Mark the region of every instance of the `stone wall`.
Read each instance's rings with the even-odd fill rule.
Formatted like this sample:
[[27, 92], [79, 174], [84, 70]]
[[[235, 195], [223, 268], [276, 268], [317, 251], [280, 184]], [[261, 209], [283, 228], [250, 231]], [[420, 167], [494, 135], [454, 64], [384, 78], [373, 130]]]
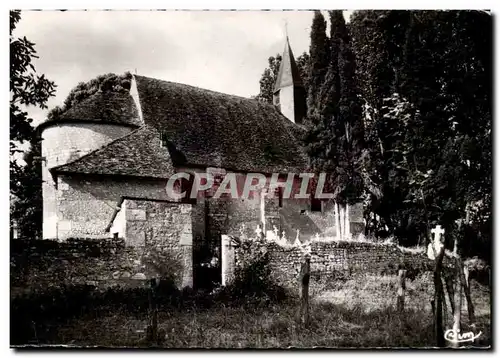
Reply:
[[113, 177], [71, 176], [67, 175], [58, 177], [58, 204], [57, 209], [58, 219], [57, 238], [63, 240], [69, 237], [109, 238], [110, 234], [105, 231], [116, 209], [120, 199], [125, 196], [168, 200], [165, 189], [166, 180], [133, 179], [129, 178], [123, 179]]
[[78, 240], [70, 239], [64, 242], [59, 242], [51, 240], [42, 240], [32, 241], [16, 240], [11, 242], [11, 255], [10, 259], [11, 277], [11, 290], [13, 294], [39, 290], [51, 287], [62, 287], [66, 285], [92, 285], [102, 289], [115, 286], [127, 286], [131, 287], [142, 285], [148, 274], [144, 259], [144, 249], [125, 246], [124, 240]]
[[[44, 238], [63, 239], [70, 237], [109, 238], [110, 234], [105, 231], [121, 198], [129, 197], [169, 201], [166, 191], [166, 180], [139, 178], [104, 177], [84, 175], [62, 175], [57, 178], [57, 205], [49, 209], [56, 212], [56, 222], [55, 237], [49, 237], [44, 232]], [[234, 199], [226, 198], [198, 198], [196, 204], [201, 212], [207, 211], [208, 215], [204, 219], [198, 230], [202, 238], [206, 226], [215, 237], [222, 234], [237, 235], [243, 230], [246, 235], [253, 235], [256, 227], [261, 224], [263, 217], [265, 222], [265, 230], [273, 230], [274, 225], [280, 232], [284, 231], [290, 242], [294, 241], [298, 230], [301, 241], [304, 241], [317, 234], [325, 236], [335, 236], [334, 202], [325, 201], [322, 212], [312, 212], [310, 199], [279, 199], [276, 195], [272, 198], [265, 196], [265, 206], [261, 205], [261, 198], [258, 194], [256, 197]], [[363, 229], [363, 209], [361, 204], [350, 207], [351, 231], [354, 235]], [[245, 174], [237, 173], [237, 182], [245, 182]], [[300, 186], [298, 181], [294, 186]]]
[[[146, 279], [160, 276], [172, 278], [179, 289], [187, 286], [186, 281], [193, 278], [185, 274], [186, 270], [183, 268], [185, 264], [183, 248], [176, 250], [164, 250], [159, 246], [153, 249], [142, 246], [126, 246], [123, 239], [69, 239], [63, 242], [48, 240], [27, 241], [23, 240], [12, 241], [10, 263], [11, 281], [10, 285], [12, 294], [16, 295], [33, 291], [42, 291], [51, 287], [61, 287], [76, 285], [90, 285], [102, 290], [112, 287], [132, 288], [144, 285]], [[189, 274], [190, 260], [187, 270]], [[176, 257], [177, 252], [182, 255]]]
[[[336, 232], [335, 219], [334, 202], [329, 200], [322, 203], [323, 207], [322, 212], [317, 212], [311, 211], [311, 204], [309, 200], [291, 199], [283, 201], [282, 207], [278, 210], [280, 219], [281, 231], [285, 231], [286, 235], [290, 242], [295, 241], [297, 230], [299, 230], [299, 239], [303, 242], [309, 240], [313, 235], [320, 234], [321, 236], [336, 237]], [[349, 215], [351, 234], [355, 236], [360, 233], [364, 233], [363, 210], [362, 203], [351, 206]]]
[[107, 144], [113, 140], [123, 136], [131, 131], [130, 127], [118, 125], [89, 123], [59, 123], [50, 126], [43, 130], [42, 135], [42, 155], [44, 159], [42, 166], [42, 175], [43, 183], [42, 187], [43, 195], [43, 238], [53, 239], [57, 237], [57, 226], [58, 222], [57, 213], [57, 185], [49, 171], [49, 169], [56, 166], [65, 164]]
[[[69, 239], [62, 242], [50, 240], [39, 240], [35, 241], [13, 240], [11, 246], [10, 266], [11, 270], [11, 290], [14, 295], [28, 291], [68, 285], [91, 285], [101, 289], [117, 286], [122, 287], [135, 287], [143, 285], [146, 278], [161, 276], [170, 276], [179, 288], [189, 286], [192, 281], [192, 258], [190, 246], [165, 247], [162, 243], [154, 243], [154, 251], [146, 246], [127, 246], [123, 239]], [[391, 275], [397, 274], [399, 267], [408, 270], [408, 276], [432, 270], [435, 263], [422, 254], [405, 252], [395, 245], [358, 242], [312, 242], [311, 247], [311, 269], [312, 281], [335, 279], [339, 274], [348, 276], [364, 273]], [[295, 285], [304, 255], [300, 248], [295, 246], [282, 246], [270, 242], [267, 246], [271, 256], [271, 266], [275, 276], [285, 285]], [[222, 266], [224, 283], [229, 282], [227, 275], [234, 273], [234, 261], [238, 248], [229, 245], [228, 236], [224, 235]], [[227, 260], [232, 259], [233, 263]]]
[[163, 252], [167, 252], [169, 256], [168, 262], [158, 262], [158, 269], [163, 275], [173, 274], [179, 278], [179, 283], [182, 287], [193, 286], [193, 231], [196, 227], [193, 222], [193, 208], [192, 204], [174, 203], [165, 201], [136, 199], [124, 199], [121, 209], [125, 211], [125, 241], [128, 246], [142, 246], [151, 247]]
[[[311, 275], [314, 280], [323, 280], [334, 279], [338, 274], [347, 276], [365, 273], [388, 275], [395, 275], [400, 268], [408, 270], [410, 276], [414, 273], [429, 271], [433, 269], [434, 262], [430, 260], [422, 253], [413, 253], [403, 250], [396, 245], [364, 242], [342, 241], [325, 242], [321, 241], [315, 241], [310, 243], [311, 265]], [[298, 246], [287, 245], [283, 246], [271, 241], [267, 246], [271, 259], [270, 263], [275, 276], [283, 283], [287, 285], [296, 282], [304, 256], [304, 251]]]

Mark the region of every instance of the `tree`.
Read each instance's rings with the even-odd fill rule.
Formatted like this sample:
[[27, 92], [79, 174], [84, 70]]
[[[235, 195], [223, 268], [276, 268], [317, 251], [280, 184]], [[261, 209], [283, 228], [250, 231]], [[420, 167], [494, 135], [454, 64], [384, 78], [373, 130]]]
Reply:
[[[363, 189], [360, 164], [361, 152], [363, 148], [363, 129], [361, 104], [356, 83], [354, 55], [351, 48], [350, 39], [342, 11], [330, 11], [330, 32], [329, 55], [320, 57], [329, 59], [325, 75], [318, 93], [314, 95], [312, 76], [309, 100], [312, 102], [314, 97], [315, 108], [310, 108], [309, 115], [311, 125], [306, 139], [308, 146], [312, 167], [315, 172], [325, 172], [329, 174], [329, 181], [328, 185], [334, 192], [336, 202], [338, 237], [349, 236], [349, 222], [348, 205], [359, 202]], [[311, 67], [314, 63], [313, 52], [313, 45], [311, 41]], [[320, 27], [314, 24], [317, 18], [313, 22], [313, 28]], [[325, 38], [316, 34], [314, 38]], [[312, 29], [311, 40], [314, 34]]]
[[265, 69], [263, 73], [259, 82], [260, 84], [260, 92], [255, 98], [261, 101], [273, 104], [273, 98], [274, 86], [278, 75], [281, 62], [282, 58], [280, 54], [275, 55], [268, 58], [268, 63], [269, 67]]
[[41, 143], [40, 139], [35, 137], [32, 141], [30, 148], [25, 154], [23, 158], [26, 164], [20, 168], [17, 178], [20, 184], [15, 187], [13, 194], [13, 204], [11, 207], [11, 217], [15, 219], [20, 232], [21, 236], [25, 238], [42, 238], [43, 208], [42, 187], [41, 156]]
[[[471, 209], [477, 202], [481, 212], [475, 219], [482, 222], [475, 228], [488, 235], [491, 212], [490, 199], [491, 195], [491, 16], [477, 11], [360, 11], [353, 14], [351, 26], [358, 62], [358, 75], [362, 84], [362, 95], [365, 102], [365, 130], [369, 150], [366, 168], [372, 178], [382, 189], [382, 197], [375, 209], [384, 219], [393, 232], [406, 244], [417, 243], [411, 236], [412, 232], [428, 232], [429, 224], [437, 222], [446, 227], [448, 232], [454, 231], [455, 220], [472, 222]], [[471, 249], [479, 245], [466, 244], [474, 235], [467, 235], [468, 240], [462, 233], [461, 247]]]
[[[409, 218], [419, 226], [419, 230], [429, 235], [431, 224], [441, 224], [447, 232], [445, 246], [451, 250], [456, 244], [459, 255], [471, 256], [473, 246], [478, 246], [479, 242], [470, 243], [474, 238], [470, 231], [472, 220], [488, 222], [491, 217], [491, 206], [483, 203], [489, 202], [491, 185], [491, 16], [474, 11], [414, 11], [407, 18], [400, 65], [397, 76], [398, 82], [391, 97], [385, 99], [380, 122], [387, 128], [392, 140], [390, 149], [385, 148], [384, 163], [394, 175], [390, 185], [397, 183], [403, 200], [398, 206], [404, 209], [389, 215], [394, 218]], [[437, 257], [434, 275], [435, 297], [436, 337], [439, 345], [443, 345], [441, 300], [442, 290], [440, 273], [443, 252]], [[480, 203], [484, 210], [482, 214], [471, 220], [473, 203]], [[460, 310], [455, 310], [454, 329], [458, 329], [460, 321]], [[457, 270], [462, 270], [461, 260], [457, 259]], [[462, 279], [459, 273], [455, 278], [459, 283]]]
[[[41, 207], [38, 198], [38, 194], [41, 187], [41, 177], [34, 178], [29, 175], [38, 175], [32, 172], [30, 168], [23, 167], [18, 161], [15, 154], [22, 153], [19, 144], [36, 141], [35, 129], [32, 125], [32, 120], [26, 111], [26, 107], [35, 106], [45, 109], [48, 99], [55, 94], [55, 84], [43, 75], [38, 75], [32, 62], [34, 58], [38, 58], [36, 54], [35, 44], [24, 38], [14, 38], [13, 33], [21, 17], [21, 12], [13, 9], [10, 13], [10, 190], [13, 207], [11, 212], [12, 218], [22, 223], [27, 223], [31, 225], [39, 224], [36, 218]], [[26, 232], [33, 233], [40, 228], [36, 229], [30, 226]], [[33, 163], [37, 160], [32, 156], [29, 161]]]
[[[326, 32], [326, 21], [320, 11], [315, 11], [311, 29], [310, 39], [311, 39], [309, 55], [308, 76], [307, 106], [308, 110], [305, 122], [307, 128], [307, 132], [303, 142], [310, 159], [310, 169], [316, 173], [323, 172], [329, 172], [333, 170], [327, 158], [335, 153], [331, 151], [332, 143], [328, 127], [322, 112], [323, 107], [322, 95], [320, 94], [328, 68], [329, 48], [329, 42]], [[331, 181], [326, 182], [327, 188], [331, 188]]]
[[[431, 214], [445, 225], [452, 226], [457, 219], [466, 220], [467, 208], [474, 201], [488, 202], [491, 192], [491, 42], [492, 23], [490, 15], [476, 11], [446, 11], [430, 12], [426, 11], [413, 13], [406, 51], [408, 68], [404, 68], [401, 91], [417, 108], [421, 117], [418, 136], [425, 137], [425, 141], [420, 140], [417, 157], [417, 164], [434, 169], [434, 191], [430, 199]], [[481, 37], [475, 32], [481, 30]]]
[[304, 85], [305, 93], [308, 93], [309, 77], [309, 65], [310, 57], [308, 53], [307, 52], [303, 52], [296, 60], [296, 62], [303, 85]]
[[329, 41], [326, 32], [326, 22], [321, 12], [319, 11], [315, 11], [310, 34], [311, 41], [309, 54], [308, 79], [308, 95], [307, 99], [308, 119], [316, 125], [319, 119], [320, 103], [320, 99], [319, 94], [324, 81], [326, 73], [328, 69], [329, 59]]
[[[387, 103], [398, 90], [400, 69], [402, 65], [403, 49], [407, 32], [409, 11], [364, 10], [354, 12], [351, 17], [350, 28], [353, 48], [356, 58], [356, 73], [363, 104], [364, 137], [366, 150], [363, 154], [365, 185], [371, 189], [367, 194], [367, 208], [366, 213], [371, 222], [375, 221], [373, 226], [376, 230], [387, 226], [392, 234], [403, 226], [407, 228], [406, 216], [395, 214], [404, 212], [403, 204], [404, 196], [402, 183], [405, 173], [394, 167], [387, 164], [393, 155], [392, 148], [397, 135], [396, 121], [390, 121], [384, 117]], [[419, 230], [405, 230], [404, 236]], [[379, 222], [370, 218], [379, 218]]]

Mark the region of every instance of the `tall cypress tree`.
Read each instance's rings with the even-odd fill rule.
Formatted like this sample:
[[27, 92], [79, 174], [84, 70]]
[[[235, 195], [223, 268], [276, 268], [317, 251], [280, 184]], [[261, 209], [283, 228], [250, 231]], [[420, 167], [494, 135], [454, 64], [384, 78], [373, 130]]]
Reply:
[[400, 179], [407, 174], [398, 168], [387, 164], [395, 159], [394, 149], [401, 135], [399, 122], [390, 120], [386, 116], [387, 100], [392, 101], [392, 94], [397, 92], [403, 77], [401, 73], [405, 63], [404, 49], [408, 34], [409, 11], [365, 10], [353, 12], [349, 26], [352, 37], [352, 44], [356, 57], [356, 72], [363, 104], [363, 120], [365, 136], [365, 184], [369, 183], [370, 193], [369, 210], [381, 216], [381, 222], [376, 224], [380, 228], [386, 225], [391, 229], [395, 227], [394, 223], [400, 220], [392, 213], [404, 213], [405, 187]]
[[363, 146], [363, 130], [361, 105], [355, 77], [355, 58], [351, 48], [350, 39], [342, 11], [329, 11], [331, 26], [329, 63], [326, 75], [320, 91], [318, 108], [322, 122], [322, 140], [319, 144], [323, 147], [323, 162], [318, 165], [321, 169], [332, 173], [330, 185], [335, 186], [337, 194], [336, 199], [341, 202], [355, 203], [361, 195], [362, 187], [358, 164]]
[[[328, 176], [327, 188], [334, 193], [336, 201], [341, 203], [340, 216], [340, 222], [337, 226], [343, 227], [337, 234], [343, 236], [349, 233], [347, 211], [343, 210], [346, 204], [351, 204], [359, 201], [363, 188], [360, 172], [359, 160], [363, 146], [363, 136], [362, 109], [355, 77], [355, 59], [351, 46], [350, 39], [342, 11], [329, 11], [331, 27], [329, 43], [325, 45], [326, 36], [324, 19], [320, 13], [315, 14], [311, 32], [310, 71], [309, 95], [308, 99], [309, 107], [308, 117], [310, 124], [307, 140], [307, 146], [312, 168], [316, 172], [326, 172]], [[328, 65], [322, 68], [326, 58]], [[329, 54], [323, 53], [326, 48]]]
[[310, 166], [313, 171], [318, 172], [325, 171], [326, 160], [325, 149], [329, 140], [322, 113], [321, 104], [321, 91], [328, 67], [329, 53], [329, 40], [326, 34], [326, 22], [320, 11], [315, 11], [311, 29], [310, 39], [311, 39], [309, 55], [308, 78], [308, 95], [307, 100], [308, 112], [307, 117], [305, 122], [308, 130], [305, 140], [305, 146], [310, 158]]
[[465, 11], [358, 11], [352, 16], [350, 25], [353, 35], [364, 99], [374, 110], [368, 133], [370, 162], [367, 168], [373, 178], [381, 185], [383, 195], [376, 212], [384, 217], [389, 229], [408, 244], [418, 242], [412, 234], [429, 232], [426, 223], [438, 222], [450, 229], [456, 219], [466, 215], [464, 208], [471, 203], [482, 202], [485, 214], [479, 219], [486, 223], [489, 219], [489, 192], [491, 173], [491, 91], [491, 17], [485, 13]]
[[360, 174], [359, 161], [363, 147], [363, 135], [362, 108], [357, 86], [355, 72], [355, 58], [351, 46], [350, 38], [342, 11], [329, 11], [331, 26], [331, 56], [329, 71], [334, 78], [333, 88], [328, 87], [329, 83], [325, 83], [325, 92], [331, 91], [334, 100], [333, 104], [334, 111], [330, 118], [337, 139], [337, 149], [339, 161], [336, 163], [340, 170], [337, 182], [339, 186], [339, 195], [337, 199], [342, 202], [353, 203], [359, 201], [363, 187]]
[[323, 96], [327, 102], [323, 108], [323, 113], [327, 122], [327, 126], [332, 143], [329, 157], [331, 161], [330, 165], [334, 170], [331, 178], [336, 190], [335, 198], [338, 204], [339, 220], [340, 227], [337, 235], [344, 236], [350, 235], [347, 205], [359, 202], [363, 189], [363, 182], [361, 174], [361, 152], [364, 146], [363, 134], [362, 107], [356, 81], [355, 70], [355, 58], [351, 46], [350, 38], [342, 10], [329, 11], [331, 28], [330, 37], [330, 62], [325, 82], [322, 90]]
[[308, 117], [318, 116], [320, 109], [320, 92], [328, 68], [329, 56], [329, 40], [326, 34], [326, 22], [323, 15], [320, 11], [315, 11], [311, 29], [310, 40], [311, 38], [310, 51], [308, 85], [309, 85], [307, 102], [308, 108]]

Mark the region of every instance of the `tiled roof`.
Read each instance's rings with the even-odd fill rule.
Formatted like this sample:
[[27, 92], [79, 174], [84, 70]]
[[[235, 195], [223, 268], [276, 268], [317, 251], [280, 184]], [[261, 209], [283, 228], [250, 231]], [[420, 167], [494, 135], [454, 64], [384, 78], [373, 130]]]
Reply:
[[[174, 166], [220, 167], [234, 171], [273, 173], [299, 172], [307, 168], [307, 156], [301, 146], [304, 128], [286, 119], [274, 106], [250, 99], [224, 94], [187, 85], [159, 80], [142, 76], [135, 76], [140, 103], [144, 120], [143, 127], [113, 142], [74, 161], [52, 169], [54, 172], [128, 175], [164, 178], [172, 175]], [[96, 117], [111, 118], [118, 123], [140, 125], [136, 108], [131, 97], [105, 95], [101, 94], [88, 99], [64, 114], [66, 120], [88, 117], [93, 112]], [[167, 141], [167, 149], [160, 144], [162, 135]], [[110, 105], [113, 98], [118, 102]], [[108, 116], [98, 114], [114, 113]], [[124, 107], [129, 109], [128, 115]]]
[[59, 117], [42, 123], [40, 127], [46, 126], [55, 122], [71, 122], [75, 121], [112, 123], [129, 125], [134, 126], [138, 126], [142, 125], [133, 98], [127, 93], [105, 92], [99, 91], [69, 109]]
[[113, 141], [101, 148], [91, 152], [76, 160], [67, 164], [52, 168], [51, 171], [59, 173], [72, 173], [114, 175], [136, 176], [152, 178], [169, 178], [174, 172], [171, 157], [167, 148], [161, 147], [160, 137], [156, 129], [144, 126], [120, 138]]
[[144, 122], [165, 134], [171, 145], [171, 150], [176, 150], [177, 155], [172, 156], [176, 164], [211, 166], [241, 171], [266, 173], [300, 171], [307, 167], [307, 157], [301, 146], [301, 137], [304, 133], [304, 128], [288, 120], [274, 106], [251, 99], [216, 92], [182, 84], [169, 82], [142, 76], [135, 76]]

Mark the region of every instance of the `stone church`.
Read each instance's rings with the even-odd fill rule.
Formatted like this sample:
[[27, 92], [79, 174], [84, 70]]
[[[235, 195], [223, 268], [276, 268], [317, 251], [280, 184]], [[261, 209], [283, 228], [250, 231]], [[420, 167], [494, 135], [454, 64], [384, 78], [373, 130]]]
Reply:
[[[56, 120], [49, 120], [41, 124], [43, 167], [43, 238], [63, 240], [70, 238], [122, 238], [131, 245], [143, 245], [149, 238], [171, 243], [172, 247], [189, 246], [209, 238], [217, 240], [223, 235], [253, 234], [257, 227], [282, 233], [290, 240], [304, 240], [316, 234], [335, 236], [334, 204], [329, 201], [307, 200], [258, 197], [251, 199], [214, 199], [210, 194], [194, 199], [171, 200], [165, 193], [166, 180], [176, 172], [223, 174], [230, 172], [240, 176], [246, 173], [283, 174], [304, 172], [308, 166], [308, 158], [301, 144], [305, 130], [302, 121], [306, 113], [306, 94], [287, 38], [277, 81], [274, 88], [274, 105], [250, 99], [133, 74], [129, 94], [98, 92], [71, 108]], [[351, 233], [359, 232], [363, 226], [361, 205], [351, 208]]]

